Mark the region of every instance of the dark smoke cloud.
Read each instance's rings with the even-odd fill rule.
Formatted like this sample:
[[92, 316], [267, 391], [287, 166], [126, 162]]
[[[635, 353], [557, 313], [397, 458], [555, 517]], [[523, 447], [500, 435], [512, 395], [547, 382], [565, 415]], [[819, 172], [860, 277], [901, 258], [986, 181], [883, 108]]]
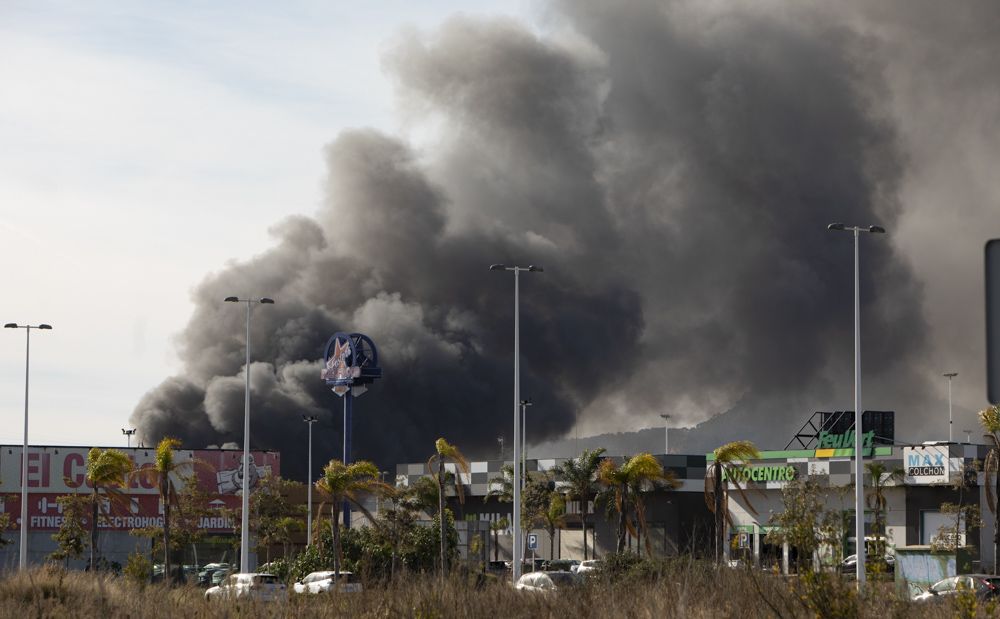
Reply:
[[[546, 273], [522, 276], [522, 393], [535, 399], [529, 429], [537, 439], [559, 436], [575, 423], [609, 429], [652, 423], [657, 413], [670, 410], [680, 422], [696, 422], [748, 400], [759, 414], [733, 429], [778, 448], [810, 411], [851, 406], [852, 312], [852, 241], [824, 229], [830, 221], [896, 226], [904, 212], [898, 197], [908, 163], [886, 102], [884, 39], [865, 21], [882, 17], [795, 3], [721, 11], [704, 3], [633, 2], [625, 6], [576, 1], [554, 5], [556, 30], [543, 36], [514, 21], [453, 18], [431, 33], [403, 33], [384, 60], [412, 120], [441, 127], [420, 150], [398, 138], [369, 130], [344, 131], [327, 149], [326, 199], [314, 218], [296, 217], [275, 226], [273, 249], [212, 275], [195, 290], [196, 312], [180, 339], [184, 372], [145, 395], [132, 416], [147, 443], [169, 433], [194, 446], [242, 440], [245, 316], [220, 300], [229, 294], [273, 296], [278, 302], [253, 314], [252, 444], [300, 455], [306, 440], [301, 414], [321, 415], [316, 441], [317, 461], [340, 454], [340, 402], [319, 380], [321, 348], [334, 330], [362, 331], [379, 344], [385, 378], [355, 403], [355, 455], [388, 464], [425, 459], [437, 436], [445, 436], [473, 455], [493, 455], [496, 436], [511, 432], [512, 277], [485, 271], [492, 262], [545, 265]], [[890, 238], [863, 238], [863, 328], [868, 408], [915, 409], [926, 396], [916, 362], [925, 351], [921, 284]], [[301, 477], [304, 458], [285, 457], [285, 472]]]

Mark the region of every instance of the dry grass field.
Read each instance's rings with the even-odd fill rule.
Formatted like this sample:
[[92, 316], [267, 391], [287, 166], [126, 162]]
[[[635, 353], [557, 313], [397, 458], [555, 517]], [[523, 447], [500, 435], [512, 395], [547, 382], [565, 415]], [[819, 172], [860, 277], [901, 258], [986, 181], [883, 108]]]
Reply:
[[707, 564], [679, 562], [657, 573], [612, 581], [598, 577], [579, 588], [550, 595], [517, 592], [505, 582], [490, 580], [482, 583], [456, 576], [444, 582], [432, 577], [417, 576], [386, 586], [369, 585], [362, 594], [292, 596], [287, 603], [211, 602], [204, 600], [204, 590], [193, 587], [139, 586], [120, 577], [42, 568], [22, 574], [14, 573], [0, 581], [0, 617], [125, 617], [136, 618], [259, 617], [352, 617], [479, 618], [538, 617], [558, 619], [593, 617], [706, 617], [907, 617], [995, 617], [998, 609], [976, 603], [971, 597], [929, 605], [919, 605], [899, 599], [889, 585], [881, 585], [859, 603], [848, 581], [802, 581], [727, 569], [717, 570]]

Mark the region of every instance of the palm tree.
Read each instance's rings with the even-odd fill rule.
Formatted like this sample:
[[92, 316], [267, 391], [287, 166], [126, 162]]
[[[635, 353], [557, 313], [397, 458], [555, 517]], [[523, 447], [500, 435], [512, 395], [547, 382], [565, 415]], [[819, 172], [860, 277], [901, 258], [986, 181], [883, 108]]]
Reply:
[[90, 571], [96, 570], [96, 553], [98, 530], [98, 521], [100, 505], [100, 493], [102, 489], [109, 500], [115, 503], [122, 503], [127, 500], [125, 494], [121, 490], [127, 486], [127, 478], [133, 468], [131, 460], [124, 452], [114, 449], [102, 449], [94, 447], [88, 453], [86, 478], [93, 489], [92, 496], [91, 537]]
[[484, 502], [495, 496], [500, 502], [507, 503], [513, 502], [513, 478], [514, 474], [512, 465], [504, 463], [501, 467], [501, 474], [500, 476], [489, 479], [489, 487], [484, 499]]
[[165, 437], [157, 444], [153, 466], [136, 470], [130, 476], [154, 484], [158, 489], [164, 517], [163, 525], [164, 569], [165, 579], [169, 582], [171, 571], [170, 558], [171, 538], [171, 509], [175, 506], [179, 507], [179, 501], [176, 487], [171, 475], [176, 474], [184, 467], [193, 467], [194, 461], [178, 462], [175, 458], [175, 452], [181, 445], [180, 440], [170, 437]]
[[762, 457], [759, 451], [751, 441], [735, 441], [724, 445], [714, 450], [712, 460], [706, 469], [704, 497], [709, 510], [714, 514], [715, 536], [715, 557], [717, 564], [721, 564], [725, 542], [726, 523], [731, 523], [728, 507], [728, 484], [736, 488], [752, 513], [756, 514], [745, 493], [738, 476], [734, 471], [750, 460]]
[[356, 506], [371, 522], [375, 520], [361, 502], [362, 494], [388, 491], [388, 486], [380, 481], [380, 470], [374, 463], [364, 460], [345, 465], [341, 460], [333, 459], [324, 467], [322, 477], [315, 483], [315, 487], [329, 497], [330, 505], [330, 523], [334, 546], [334, 562], [335, 580], [339, 580], [342, 558], [340, 527], [341, 510], [345, 501]]
[[[665, 472], [658, 460], [649, 453], [641, 453], [627, 460], [619, 467], [610, 459], [603, 460], [599, 467], [597, 477], [606, 487], [600, 496], [599, 502], [605, 503], [609, 511], [613, 510], [618, 512], [617, 543], [617, 553], [623, 552], [625, 546], [626, 530], [639, 539], [647, 528], [645, 517], [645, 506], [641, 496], [643, 492], [654, 487], [668, 487], [672, 489], [677, 487], [677, 483], [672, 474]], [[646, 539], [647, 553], [651, 555], [652, 551], [647, 531]]]
[[[873, 532], [877, 537], [879, 546], [884, 546], [885, 528], [885, 521], [887, 513], [887, 501], [885, 495], [885, 488], [889, 482], [901, 482], [905, 474], [904, 470], [900, 468], [889, 469], [883, 462], [873, 461], [865, 464], [865, 468], [871, 477], [871, 488], [866, 498], [866, 505], [873, 513]], [[881, 548], [877, 555], [876, 560], [884, 560], [884, 548]]]
[[584, 450], [579, 458], [567, 460], [553, 470], [562, 480], [566, 485], [566, 494], [568, 499], [577, 501], [579, 508], [583, 537], [584, 560], [588, 559], [587, 532], [587, 516], [591, 498], [595, 493], [595, 481], [598, 467], [605, 452], [605, 448], [598, 448], [592, 451]]
[[998, 574], [998, 549], [1000, 549], [1000, 473], [1000, 431], [1000, 406], [992, 406], [979, 412], [979, 420], [992, 444], [983, 464], [983, 468], [985, 475], [984, 485], [986, 486], [987, 500], [987, 506], [994, 516], [994, 555], [993, 566], [994, 574]]
[[[448, 443], [444, 438], [439, 438], [435, 443], [435, 453], [428, 459], [427, 466], [430, 473], [435, 474], [438, 486], [438, 514], [440, 529], [440, 560], [442, 579], [448, 572], [447, 556], [447, 521], [445, 512], [446, 476], [445, 464], [450, 461], [461, 472], [469, 474], [469, 465], [467, 460], [457, 447]], [[460, 475], [456, 474], [454, 478], [455, 490], [460, 502], [464, 502], [464, 489]]]
[[494, 561], [498, 561], [499, 545], [499, 533], [506, 530], [509, 526], [509, 522], [506, 516], [490, 522], [490, 530], [493, 534]]
[[564, 496], [559, 491], [551, 491], [548, 496], [548, 504], [538, 513], [538, 519], [549, 536], [550, 542], [550, 561], [554, 559], [554, 538], [556, 529], [561, 529], [565, 524], [566, 505]]

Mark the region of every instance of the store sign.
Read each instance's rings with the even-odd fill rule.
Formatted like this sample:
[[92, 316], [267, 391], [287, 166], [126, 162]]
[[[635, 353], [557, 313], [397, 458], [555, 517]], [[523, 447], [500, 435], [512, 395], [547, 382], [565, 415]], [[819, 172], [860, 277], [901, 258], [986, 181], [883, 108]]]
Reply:
[[[91, 495], [93, 489], [86, 477], [86, 462], [89, 449], [81, 447], [34, 447], [29, 450], [25, 478], [28, 489], [28, 516], [30, 530], [57, 530], [62, 522], [62, 508], [57, 501], [60, 496], [71, 494]], [[174, 457], [184, 475], [194, 473], [194, 481], [202, 491], [210, 495], [210, 513], [201, 519], [198, 527], [210, 531], [233, 531], [231, 517], [223, 508], [234, 510], [241, 506], [242, 498], [239, 494], [243, 479], [242, 452], [238, 450], [177, 450]], [[157, 485], [146, 476], [133, 476], [122, 494], [127, 501], [111, 502], [102, 497], [102, 516], [98, 528], [113, 530], [127, 530], [152, 526], [162, 526], [163, 510]], [[0, 448], [0, 513], [10, 513], [12, 525], [19, 526], [21, 480], [21, 446]], [[249, 482], [252, 488], [263, 476], [280, 474], [280, 459], [278, 453], [254, 451], [250, 453]], [[119, 449], [130, 458], [134, 470], [150, 469], [155, 465], [155, 449], [149, 448]], [[183, 482], [179, 476], [172, 479], [179, 487]]]
[[933, 446], [906, 447], [903, 451], [903, 459], [905, 476], [903, 481], [907, 484], [921, 485], [932, 484], [945, 484], [949, 482], [949, 450], [947, 446]]
[[[853, 449], [855, 442], [855, 432], [851, 430], [845, 433], [832, 433], [824, 431], [820, 431], [817, 437], [818, 444], [817, 449], [843, 449], [848, 448]], [[875, 434], [873, 430], [862, 434], [862, 449], [869, 449], [872, 447]]]
[[766, 465], [764, 466], [744, 466], [731, 471], [724, 468], [724, 480], [733, 480], [741, 482], [751, 481], [756, 482], [779, 481], [789, 481], [795, 479], [798, 470], [793, 466], [781, 465]]

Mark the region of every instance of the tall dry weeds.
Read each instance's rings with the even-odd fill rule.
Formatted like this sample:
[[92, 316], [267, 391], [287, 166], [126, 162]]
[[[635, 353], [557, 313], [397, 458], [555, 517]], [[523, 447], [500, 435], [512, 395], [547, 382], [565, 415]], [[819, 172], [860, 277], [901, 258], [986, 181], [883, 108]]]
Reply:
[[851, 583], [808, 583], [760, 572], [714, 568], [711, 564], [686, 559], [662, 563], [656, 569], [615, 578], [595, 577], [582, 587], [549, 595], [515, 591], [507, 582], [454, 575], [444, 582], [432, 576], [413, 575], [386, 585], [369, 584], [361, 594], [310, 596], [293, 595], [287, 603], [221, 602], [204, 600], [204, 590], [191, 586], [170, 588], [164, 585], [137, 586], [125, 579], [103, 574], [68, 572], [60, 568], [41, 568], [0, 578], [0, 617], [101, 617], [124, 618], [304, 617], [417, 618], [423, 619], [524, 618], [588, 618], [592, 617], [663, 618], [841, 617], [854, 612], [863, 617], [954, 617], [961, 611], [964, 616], [988, 617], [996, 608], [979, 605], [970, 610], [967, 599], [960, 610], [954, 601], [922, 606], [897, 598], [890, 585], [880, 585], [853, 604], [841, 604]]

